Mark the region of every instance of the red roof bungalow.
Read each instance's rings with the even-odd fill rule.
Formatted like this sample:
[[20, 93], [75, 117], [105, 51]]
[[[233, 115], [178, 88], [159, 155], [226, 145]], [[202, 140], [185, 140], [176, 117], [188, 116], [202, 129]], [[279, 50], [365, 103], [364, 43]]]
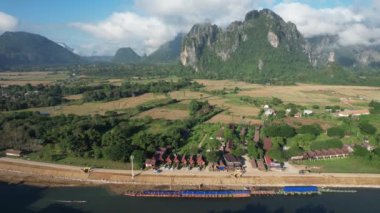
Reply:
[[11, 149], [7, 149], [5, 152], [6, 157], [7, 156], [14, 157], [21, 157], [22, 153], [22, 151], [20, 150]]
[[165, 160], [165, 163], [168, 164], [172, 164], [172, 161], [170, 155], [168, 155]]
[[255, 132], [253, 140], [254, 140], [254, 142], [258, 143], [260, 140], [260, 126], [256, 126], [255, 128]]
[[244, 128], [241, 128], [240, 133], [240, 137], [242, 137], [246, 136], [247, 132], [247, 128], [246, 127], [242, 127]]
[[195, 163], [193, 155], [190, 155], [189, 162], [190, 166], [193, 166]]
[[270, 138], [268, 137], [266, 137], [263, 142], [263, 148], [265, 151], [269, 151], [270, 150], [272, 146], [272, 142]]
[[264, 158], [265, 163], [269, 169], [269, 167], [270, 167], [272, 163], [272, 159], [267, 155], [265, 155]]
[[161, 147], [154, 153], [157, 155], [158, 155], [158, 159], [161, 163], [162, 162], [164, 161], [163, 156], [166, 152], [167, 150], [167, 148]]
[[197, 165], [200, 166], [204, 166], [205, 164], [205, 162], [202, 156], [203, 155], [198, 155], [197, 158]]
[[228, 140], [225, 147], [225, 152], [229, 152], [228, 153], [232, 151], [233, 147], [233, 141], [232, 140]]
[[181, 162], [183, 166], [187, 166], [188, 161], [186, 159], [186, 155], [183, 155], [181, 161]]
[[178, 155], [175, 155], [173, 162], [178, 165], [180, 162], [178, 158]]

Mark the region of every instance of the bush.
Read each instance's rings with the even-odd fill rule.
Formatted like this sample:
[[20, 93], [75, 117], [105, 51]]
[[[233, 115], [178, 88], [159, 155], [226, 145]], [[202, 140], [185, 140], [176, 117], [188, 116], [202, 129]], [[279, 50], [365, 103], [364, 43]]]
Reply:
[[330, 137], [337, 137], [341, 138], [344, 137], [345, 133], [345, 130], [343, 128], [339, 127], [331, 127], [333, 128], [329, 128], [327, 131], [327, 135]]
[[312, 143], [311, 146], [311, 150], [318, 150], [334, 148], [341, 148], [343, 147], [343, 143], [340, 140], [336, 139], [330, 139], [332, 140], [322, 141], [317, 141]]
[[300, 127], [302, 128], [297, 129], [297, 133], [302, 134], [309, 134], [317, 136], [321, 134], [323, 131], [322, 127], [318, 124], [313, 124], [311, 125], [307, 125]]
[[375, 134], [377, 130], [374, 126], [369, 123], [360, 123], [359, 126], [360, 131], [365, 134], [369, 134], [371, 135]]
[[361, 157], [365, 157], [369, 155], [369, 154], [368, 150], [361, 146], [357, 146], [359, 145], [355, 146], [354, 151], [354, 156]]
[[380, 147], [379, 147], [375, 149], [374, 148], [373, 152], [376, 156], [380, 157]]
[[282, 124], [284, 125], [273, 125], [266, 128], [265, 129], [265, 134], [270, 137], [281, 137], [288, 138], [293, 137], [296, 133], [294, 128], [286, 124]]

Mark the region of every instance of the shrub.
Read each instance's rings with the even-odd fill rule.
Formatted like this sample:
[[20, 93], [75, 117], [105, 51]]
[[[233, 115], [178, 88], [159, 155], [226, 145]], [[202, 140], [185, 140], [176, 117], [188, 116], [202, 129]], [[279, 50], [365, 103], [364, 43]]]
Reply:
[[267, 136], [274, 137], [283, 137], [288, 138], [293, 137], [296, 133], [294, 128], [286, 124], [282, 124], [284, 125], [273, 125], [266, 128], [265, 129], [265, 133]]
[[360, 123], [359, 126], [360, 131], [365, 134], [369, 134], [371, 135], [375, 134], [377, 130], [374, 126], [369, 123]]
[[369, 155], [369, 154], [368, 150], [361, 146], [357, 146], [359, 145], [355, 146], [354, 151], [354, 156], [361, 157], [365, 157]]
[[339, 127], [331, 127], [333, 128], [329, 128], [327, 131], [327, 135], [330, 137], [337, 137], [341, 138], [344, 137], [345, 133], [345, 130], [343, 128]]
[[297, 133], [302, 134], [309, 134], [317, 136], [321, 134], [323, 131], [322, 127], [318, 124], [313, 124], [311, 125], [305, 125], [301, 127], [298, 130], [297, 128]]

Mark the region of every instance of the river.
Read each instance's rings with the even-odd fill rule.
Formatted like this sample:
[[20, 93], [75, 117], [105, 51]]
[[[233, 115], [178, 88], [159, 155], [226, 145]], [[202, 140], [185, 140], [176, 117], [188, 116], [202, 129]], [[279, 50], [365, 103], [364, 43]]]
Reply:
[[63, 212], [67, 213], [86, 212], [140, 212], [147, 213], [155, 212], [159, 213], [163, 212], [168, 213], [174, 212], [179, 213], [227, 212], [283, 213], [288, 212], [329, 213], [334, 212], [355, 213], [359, 212], [372, 213], [380, 213], [380, 190], [374, 189], [361, 189], [356, 193], [324, 193], [323, 195], [307, 196], [285, 196], [255, 197], [240, 199], [187, 199], [153, 198], [133, 198], [115, 194], [101, 187], [47, 188], [34, 187], [23, 185], [9, 185], [4, 183], [0, 183], [0, 212], [49, 212], [58, 213]]

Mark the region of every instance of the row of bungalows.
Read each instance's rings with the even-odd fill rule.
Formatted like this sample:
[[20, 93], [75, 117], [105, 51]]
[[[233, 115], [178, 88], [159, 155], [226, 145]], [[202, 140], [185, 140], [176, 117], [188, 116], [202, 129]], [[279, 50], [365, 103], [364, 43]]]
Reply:
[[204, 159], [202, 155], [196, 155], [198, 156], [191, 155], [188, 157], [184, 154], [181, 158], [177, 155], [167, 155], [167, 156], [164, 161], [159, 155], [155, 155], [150, 159], [146, 159], [145, 163], [145, 167], [149, 168], [150, 167], [157, 167], [161, 165], [179, 167], [180, 165], [183, 167], [192, 167], [196, 166], [203, 167], [206, 165], [206, 161]]
[[337, 149], [325, 149], [321, 150], [309, 151], [303, 154], [303, 159], [315, 160], [326, 159], [337, 158], [341, 158], [348, 157], [350, 153], [351, 153], [349, 149], [344, 147], [345, 148]]

